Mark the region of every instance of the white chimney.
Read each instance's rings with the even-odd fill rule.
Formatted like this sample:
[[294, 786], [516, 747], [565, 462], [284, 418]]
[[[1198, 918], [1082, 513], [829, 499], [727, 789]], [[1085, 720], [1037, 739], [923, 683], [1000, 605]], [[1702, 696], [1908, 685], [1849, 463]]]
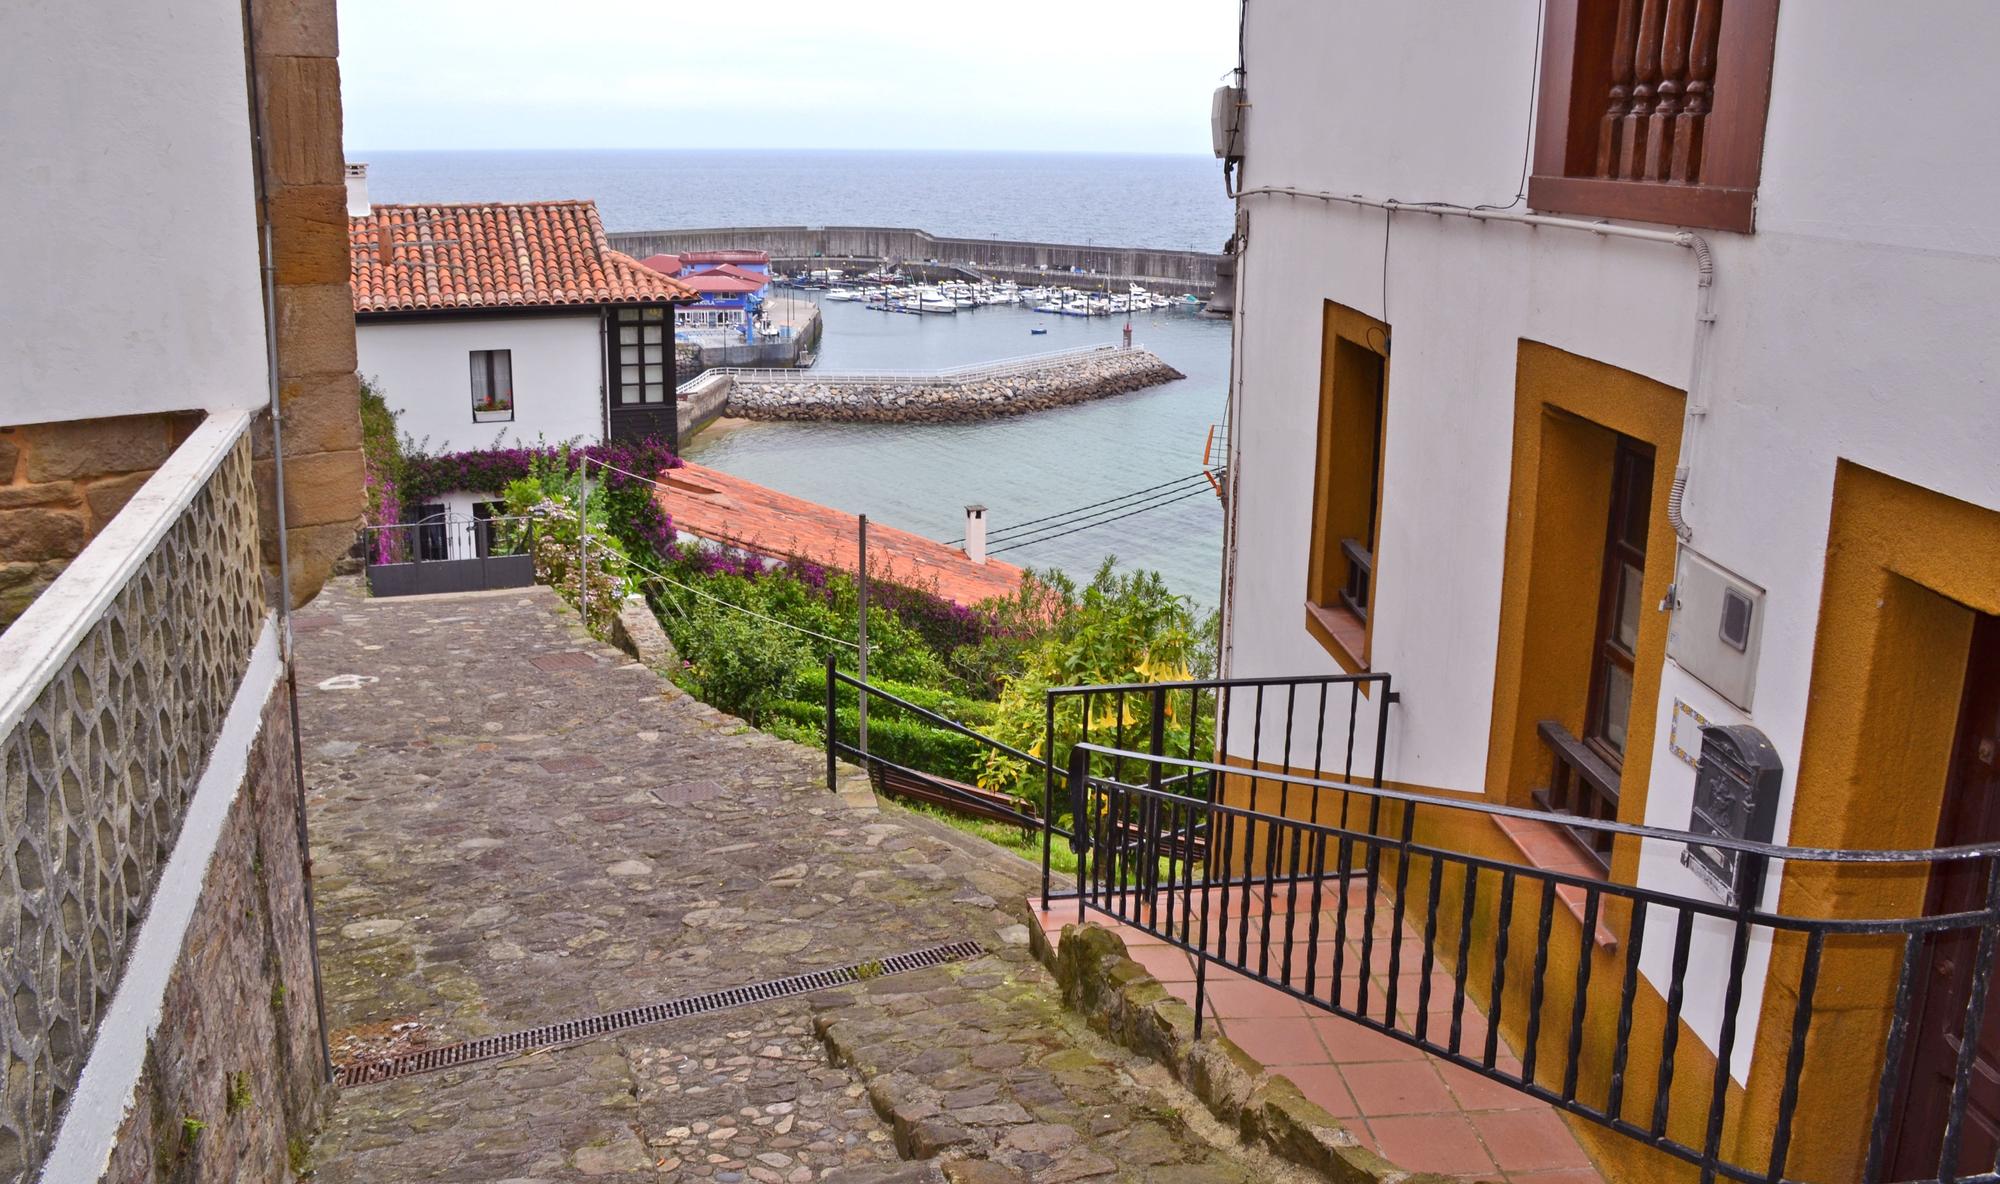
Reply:
[[973, 564], [984, 565], [987, 560], [986, 536], [987, 532], [985, 517], [986, 508], [982, 505], [968, 505], [966, 509], [965, 553]]
[[350, 218], [367, 217], [371, 212], [367, 183], [367, 163], [350, 163], [345, 165], [345, 175], [347, 214]]

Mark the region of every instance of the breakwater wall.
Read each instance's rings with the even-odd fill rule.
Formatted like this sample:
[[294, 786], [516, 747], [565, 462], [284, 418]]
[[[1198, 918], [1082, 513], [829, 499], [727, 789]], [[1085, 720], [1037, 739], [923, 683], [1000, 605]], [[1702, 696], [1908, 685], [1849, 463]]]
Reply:
[[1185, 377], [1146, 349], [1111, 349], [1055, 357], [1041, 365], [1010, 364], [978, 372], [924, 376], [881, 376], [853, 382], [853, 376], [828, 375], [816, 382], [810, 375], [776, 381], [752, 374], [718, 375], [714, 381], [729, 380], [724, 415], [755, 420], [924, 423], [964, 422], [1028, 413], [1131, 392]]
[[968, 267], [997, 278], [1067, 283], [1080, 287], [1094, 286], [1093, 280], [1137, 282], [1168, 290], [1207, 295], [1214, 289], [1219, 254], [1189, 250], [1068, 244], [943, 236], [912, 228], [840, 226], [768, 226], [611, 232], [608, 237], [613, 248], [639, 258], [654, 254], [701, 250], [748, 249], [767, 251], [780, 270], [797, 270], [800, 263], [816, 266], [923, 264], [929, 262]]

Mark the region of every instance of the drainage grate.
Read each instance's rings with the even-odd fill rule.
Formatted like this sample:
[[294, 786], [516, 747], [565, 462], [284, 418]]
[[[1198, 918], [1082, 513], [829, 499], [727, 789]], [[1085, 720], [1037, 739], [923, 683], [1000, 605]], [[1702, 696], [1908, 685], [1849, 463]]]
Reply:
[[962, 941], [906, 952], [873, 962], [863, 962], [559, 1023], [336, 1067], [336, 1084], [345, 1087], [369, 1084], [406, 1076], [444, 1070], [473, 1063], [574, 1044], [612, 1033], [750, 1004], [803, 995], [884, 975], [898, 974], [975, 958], [986, 952], [976, 941]]

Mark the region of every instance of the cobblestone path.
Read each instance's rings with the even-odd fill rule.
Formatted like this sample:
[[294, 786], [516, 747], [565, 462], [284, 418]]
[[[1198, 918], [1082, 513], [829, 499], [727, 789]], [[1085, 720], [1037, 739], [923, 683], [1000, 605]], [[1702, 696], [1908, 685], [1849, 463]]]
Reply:
[[[826, 793], [822, 755], [762, 734], [678, 693], [648, 670], [584, 636], [547, 590], [369, 601], [354, 580], [337, 580], [295, 619], [325, 990], [337, 1059], [496, 1033], [972, 938], [993, 953], [971, 962], [622, 1033], [579, 1046], [345, 1090], [313, 1155], [317, 1181], [683, 1181], [834, 1182], [1289, 1179], [1292, 1172], [1238, 1147], [1156, 1067], [1096, 1039], [1061, 1011], [1052, 982], [1027, 953], [1025, 926], [995, 901], [1020, 901], [1038, 874], [1026, 863], [919, 816], [877, 808], [863, 786]], [[943, 1158], [905, 1164], [901, 1152]]]

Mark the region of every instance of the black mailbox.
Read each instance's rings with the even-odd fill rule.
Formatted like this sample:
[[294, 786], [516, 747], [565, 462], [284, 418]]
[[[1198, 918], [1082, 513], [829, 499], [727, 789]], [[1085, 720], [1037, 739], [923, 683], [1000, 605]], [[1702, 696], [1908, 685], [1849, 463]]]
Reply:
[[[1762, 731], [1750, 725], [1704, 727], [1689, 829], [1696, 835], [1710, 835], [1767, 843], [1773, 837], [1783, 769], [1779, 755]], [[1736, 851], [1692, 844], [1682, 853], [1682, 862], [1732, 906], [1753, 899], [1761, 888], [1764, 860]]]

